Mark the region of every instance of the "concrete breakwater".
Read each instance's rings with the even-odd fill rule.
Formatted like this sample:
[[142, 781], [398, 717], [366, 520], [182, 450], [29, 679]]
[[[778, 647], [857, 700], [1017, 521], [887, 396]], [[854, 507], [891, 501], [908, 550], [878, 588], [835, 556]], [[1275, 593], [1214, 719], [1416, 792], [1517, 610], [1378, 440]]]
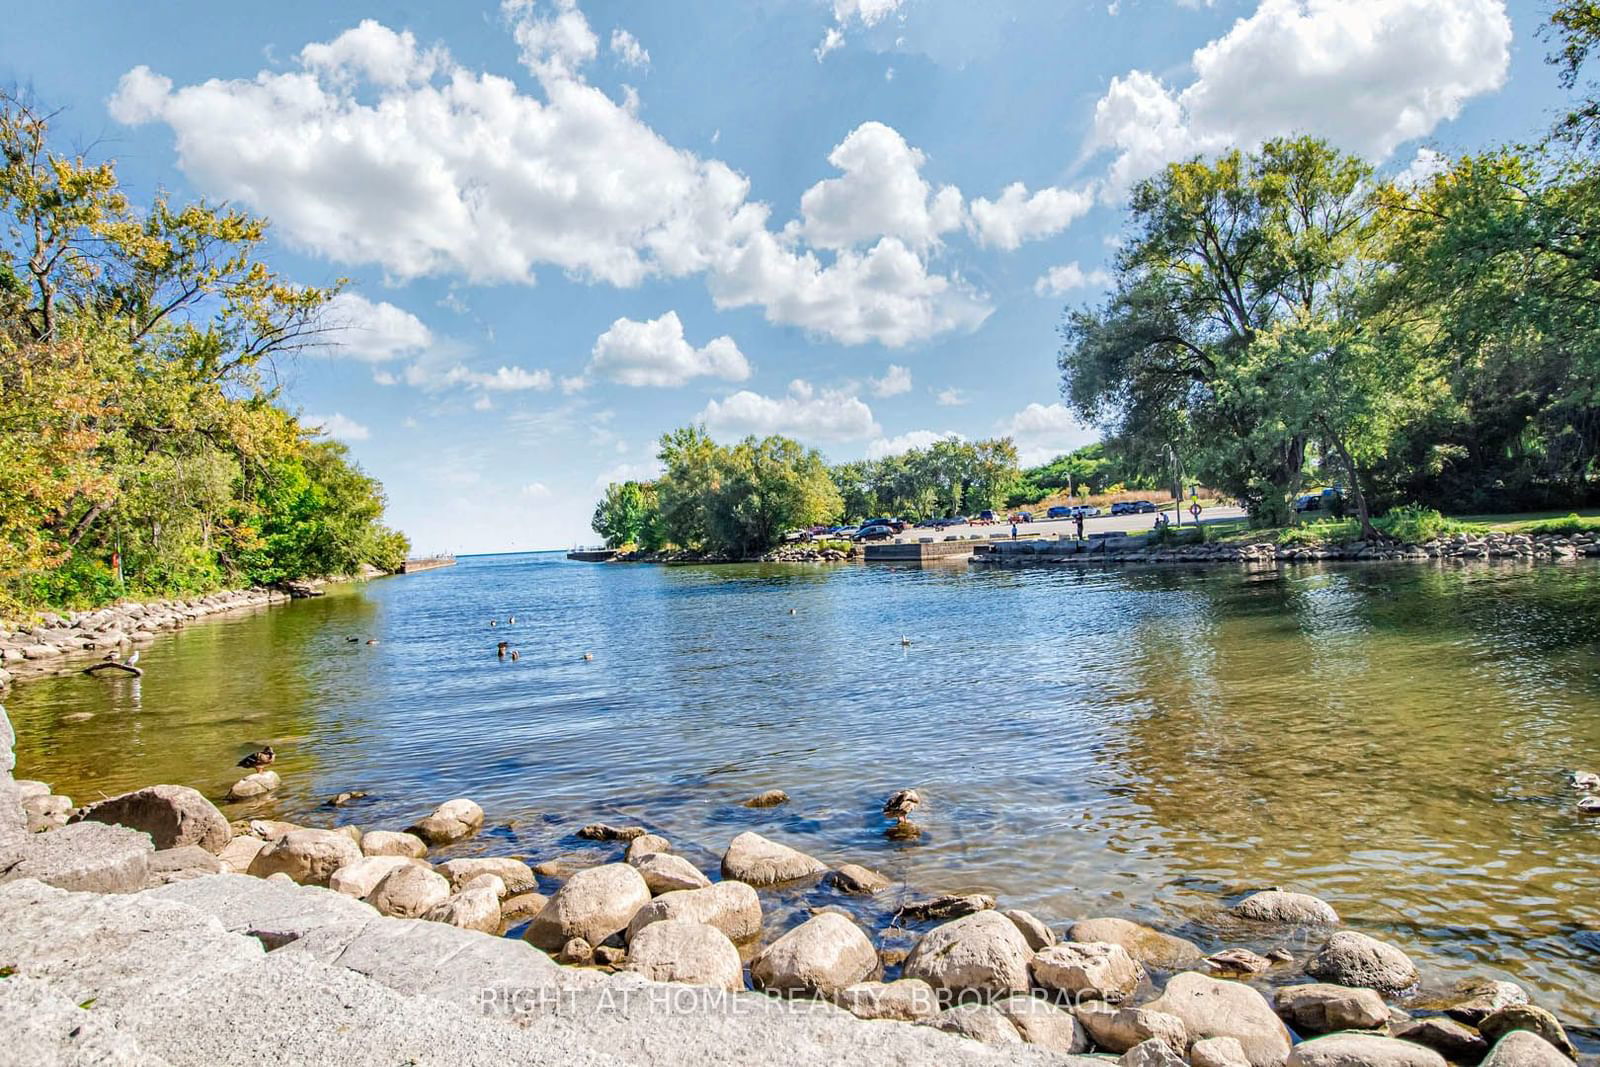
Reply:
[[1335, 561], [1353, 562], [1521, 560], [1531, 562], [1558, 562], [1600, 557], [1600, 535], [1536, 535], [1494, 533], [1483, 535], [1461, 534], [1420, 543], [1354, 541], [1327, 545], [1281, 545], [1270, 542], [1207, 544], [1143, 544], [1126, 537], [1105, 537], [1084, 542], [1040, 540], [995, 541], [979, 545], [972, 562], [981, 566], [1023, 566], [1090, 562], [1143, 563], [1226, 563], [1263, 564]]
[[[179, 785], [158, 785], [76, 808], [42, 783], [12, 780], [10, 724], [0, 710], [0, 961], [0, 1047], [25, 1050], [26, 1062], [180, 1064], [296, 1062], [361, 1063], [808, 1064], [1125, 1064], [1131, 1067], [1315, 1067], [1563, 1064], [1579, 1058], [1563, 1025], [1518, 984], [1486, 979], [1437, 990], [1400, 947], [1352, 930], [1330, 904], [1307, 893], [1261, 888], [1222, 900], [1193, 940], [1114, 916], [1038, 917], [979, 892], [927, 898], [860, 864], [816, 857], [749, 829], [731, 838], [714, 871], [702, 870], [646, 826], [585, 825], [575, 836], [615, 851], [603, 862], [573, 867], [493, 853], [486, 813], [465, 797], [446, 802], [405, 829], [311, 828], [267, 819], [229, 821], [200, 793]], [[885, 821], [904, 831], [923, 796], [903, 789], [885, 805]], [[755, 813], [790, 803], [780, 789], [747, 799]]]
[[139, 646], [150, 643], [160, 634], [206, 618], [288, 602], [289, 593], [267, 589], [251, 589], [215, 593], [187, 599], [165, 599], [139, 603], [122, 603], [86, 612], [44, 613], [31, 623], [0, 623], [0, 690], [19, 678], [54, 672], [68, 664], [80, 668], [109, 655], [124, 660]]

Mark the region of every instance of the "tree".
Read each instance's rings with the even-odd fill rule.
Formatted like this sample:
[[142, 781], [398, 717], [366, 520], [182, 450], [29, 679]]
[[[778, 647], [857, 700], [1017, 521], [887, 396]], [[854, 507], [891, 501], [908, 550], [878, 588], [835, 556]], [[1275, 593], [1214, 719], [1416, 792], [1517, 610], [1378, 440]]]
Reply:
[[820, 454], [790, 439], [772, 435], [764, 439], [747, 438], [719, 457], [720, 475], [716, 489], [707, 502], [707, 524], [714, 549], [741, 557], [759, 554], [778, 544], [785, 532], [831, 521], [839, 515], [843, 501]]
[[1134, 188], [1130, 205], [1131, 237], [1117, 257], [1114, 291], [1103, 307], [1072, 312], [1063, 327], [1063, 392], [1082, 417], [1097, 423], [1135, 452], [1158, 453], [1171, 445], [1205, 481], [1253, 502], [1262, 522], [1282, 523], [1300, 486], [1310, 449], [1325, 440], [1349, 460], [1347, 474], [1358, 497], [1360, 474], [1349, 437], [1360, 421], [1341, 422], [1307, 399], [1307, 388], [1322, 396], [1350, 386], [1352, 375], [1329, 373], [1342, 356], [1306, 345], [1308, 340], [1343, 338], [1351, 326], [1350, 293], [1374, 238], [1371, 168], [1315, 139], [1271, 140], [1255, 153], [1230, 152], [1213, 161], [1179, 163]]
[[609, 484], [602, 499], [596, 506], [591, 524], [592, 528], [603, 537], [608, 547], [619, 548], [629, 545], [648, 547], [660, 523], [660, 512], [655, 484], [635, 481]]

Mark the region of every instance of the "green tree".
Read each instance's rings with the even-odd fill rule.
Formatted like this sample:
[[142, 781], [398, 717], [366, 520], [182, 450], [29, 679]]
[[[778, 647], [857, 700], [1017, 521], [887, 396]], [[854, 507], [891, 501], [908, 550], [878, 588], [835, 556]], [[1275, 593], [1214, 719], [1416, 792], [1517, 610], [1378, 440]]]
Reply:
[[660, 516], [656, 487], [650, 483], [629, 481], [609, 484], [602, 499], [596, 506], [591, 524], [592, 528], [603, 537], [608, 547], [619, 548], [630, 545], [650, 548], [660, 524]]

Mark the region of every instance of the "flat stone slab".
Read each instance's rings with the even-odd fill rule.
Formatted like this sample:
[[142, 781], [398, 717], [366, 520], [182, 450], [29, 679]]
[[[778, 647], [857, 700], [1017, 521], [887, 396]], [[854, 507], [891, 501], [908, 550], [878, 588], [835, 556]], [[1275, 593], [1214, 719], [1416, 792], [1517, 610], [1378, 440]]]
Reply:
[[43, 980], [14, 976], [0, 983], [0, 1039], [9, 1050], [25, 1050], [34, 1064], [73, 1067], [170, 1067], [169, 1061], [144, 1051], [135, 1037], [116, 1028], [111, 1017], [79, 1007]]
[[224, 929], [257, 938], [268, 950], [282, 947], [319, 928], [370, 921], [379, 915], [369, 904], [324, 888], [271, 881], [241, 874], [223, 874], [176, 883], [149, 890], [140, 896], [186, 905], [219, 921]]
[[116, 825], [87, 822], [70, 825], [43, 833], [30, 834], [0, 851], [0, 883], [29, 878], [64, 890], [109, 893], [133, 892], [143, 888], [149, 876], [149, 859], [154, 849], [149, 835]]

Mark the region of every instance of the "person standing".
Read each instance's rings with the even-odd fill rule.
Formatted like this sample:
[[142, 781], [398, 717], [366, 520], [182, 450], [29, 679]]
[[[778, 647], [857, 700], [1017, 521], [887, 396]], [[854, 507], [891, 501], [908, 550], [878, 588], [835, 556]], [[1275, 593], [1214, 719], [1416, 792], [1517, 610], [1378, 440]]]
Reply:
[[1018, 536], [1018, 525], [1014, 518], [1011, 524], [1011, 539], [1016, 540]]
[[1078, 541], [1084, 541], [1084, 530], [1085, 518], [1083, 510], [1079, 509], [1075, 514], [1076, 532], [1076, 537]]

